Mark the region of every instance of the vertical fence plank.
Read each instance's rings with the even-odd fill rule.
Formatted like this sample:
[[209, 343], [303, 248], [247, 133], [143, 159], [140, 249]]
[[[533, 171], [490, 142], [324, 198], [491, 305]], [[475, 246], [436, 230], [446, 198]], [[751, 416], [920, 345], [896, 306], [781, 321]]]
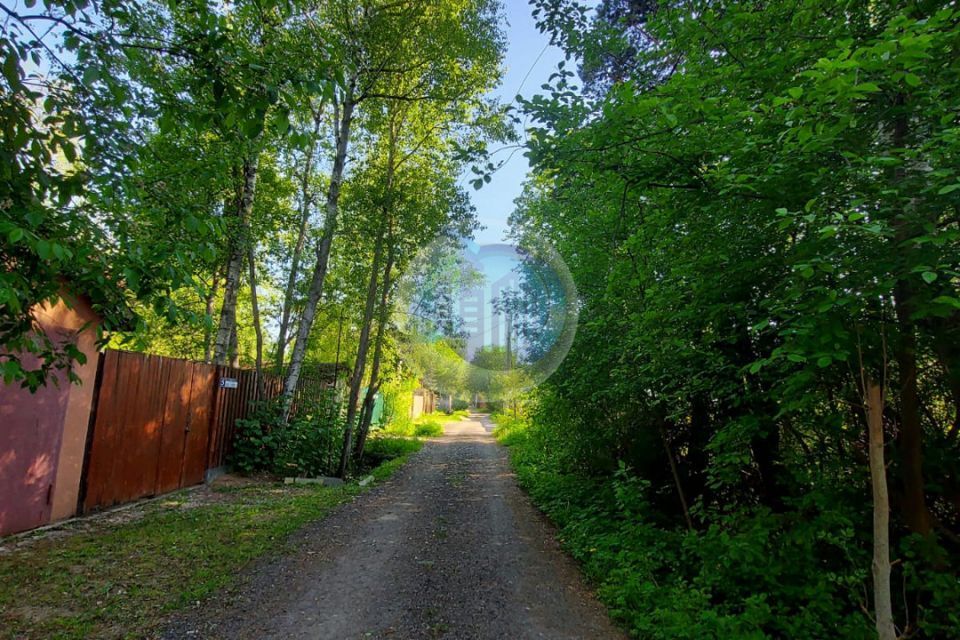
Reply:
[[215, 375], [213, 367], [199, 363], [192, 363], [192, 381], [189, 399], [189, 421], [186, 429], [181, 486], [188, 486], [203, 482], [206, 469], [207, 451], [210, 443], [212, 394], [214, 393]]
[[190, 381], [190, 367], [183, 361], [171, 361], [166, 383], [162, 390], [164, 402], [164, 420], [161, 451], [158, 460], [158, 467], [155, 491], [158, 494], [174, 490], [180, 487], [180, 463], [184, 454], [183, 428], [188, 416], [188, 409]]
[[130, 484], [130, 471], [136, 468], [136, 464], [132, 459], [138, 452], [140, 447], [137, 438], [130, 436], [131, 430], [130, 425], [140, 418], [139, 413], [140, 400], [139, 395], [143, 372], [145, 358], [139, 354], [123, 353], [120, 360], [121, 364], [119, 381], [122, 391], [118, 396], [119, 403], [113, 417], [110, 433], [111, 438], [107, 447], [108, 451], [112, 451], [112, 467], [109, 483], [109, 500], [102, 506], [108, 506], [130, 500], [135, 495]]
[[211, 406], [211, 413], [210, 442], [207, 453], [207, 469], [214, 469], [221, 465], [219, 452], [221, 447], [220, 410], [220, 398], [221, 394], [219, 388], [220, 368], [211, 364], [213, 372], [213, 386]]
[[[116, 400], [119, 352], [107, 351], [103, 357], [100, 387], [97, 396], [97, 406], [95, 420], [92, 432], [97, 441], [108, 440], [110, 436], [106, 433], [111, 427], [111, 422], [105, 418], [113, 413]], [[106, 484], [103, 479], [108, 479], [112, 462], [108, 451], [104, 451], [102, 447], [94, 447], [94, 442], [89, 442], [87, 454], [87, 465], [84, 481], [86, 490], [81, 507], [86, 510], [99, 503]]]

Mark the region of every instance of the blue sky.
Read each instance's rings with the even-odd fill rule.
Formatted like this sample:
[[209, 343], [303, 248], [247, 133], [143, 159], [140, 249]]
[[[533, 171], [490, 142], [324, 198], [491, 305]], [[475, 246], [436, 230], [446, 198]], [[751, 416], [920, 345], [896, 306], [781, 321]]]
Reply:
[[[506, 72], [502, 84], [492, 93], [504, 103], [512, 103], [517, 93], [529, 97], [541, 91], [540, 87], [556, 69], [557, 63], [564, 58], [560, 48], [549, 46], [549, 36], [538, 31], [531, 13], [531, 7], [526, 0], [504, 0], [507, 23], [508, 48], [505, 59]], [[480, 221], [486, 228], [476, 233], [476, 242], [481, 245], [503, 242], [507, 226], [507, 219], [514, 208], [513, 201], [520, 194], [529, 166], [522, 149], [508, 149], [494, 154], [493, 159], [496, 163], [509, 157], [505, 165], [492, 176], [492, 181], [477, 192], [470, 186], [467, 177], [473, 177], [468, 173], [462, 183], [471, 194]]]

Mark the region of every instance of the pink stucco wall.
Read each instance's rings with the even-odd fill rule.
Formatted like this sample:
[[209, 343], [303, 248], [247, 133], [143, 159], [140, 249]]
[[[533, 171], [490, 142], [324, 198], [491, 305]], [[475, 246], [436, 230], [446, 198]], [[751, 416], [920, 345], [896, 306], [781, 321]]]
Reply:
[[[33, 393], [16, 385], [0, 385], [0, 535], [30, 529], [71, 515], [75, 512], [98, 358], [95, 342], [96, 316], [84, 300], [71, 299], [69, 306], [62, 301], [53, 306], [40, 307], [33, 312], [39, 324], [53, 340], [72, 340], [87, 354], [87, 363], [74, 369], [83, 382], [80, 386], [69, 383], [65, 374], [59, 373], [44, 387]], [[22, 354], [25, 366], [34, 367], [39, 364], [31, 355]]]

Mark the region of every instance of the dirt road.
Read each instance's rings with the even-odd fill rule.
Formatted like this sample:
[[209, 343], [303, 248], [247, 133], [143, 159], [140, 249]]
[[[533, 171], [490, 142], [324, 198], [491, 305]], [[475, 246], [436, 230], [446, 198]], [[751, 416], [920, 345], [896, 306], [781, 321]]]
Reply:
[[576, 639], [602, 640], [625, 637], [612, 627], [604, 610], [584, 587], [576, 566], [558, 549], [552, 530], [517, 487], [504, 449], [495, 443], [487, 417], [473, 414], [470, 419], [447, 424], [444, 437], [432, 440], [392, 479], [299, 533], [297, 554], [252, 567], [239, 590], [213, 599], [177, 620], [166, 632], [165, 638], [293, 639], [300, 638], [340, 640], [374, 638], [397, 639]]

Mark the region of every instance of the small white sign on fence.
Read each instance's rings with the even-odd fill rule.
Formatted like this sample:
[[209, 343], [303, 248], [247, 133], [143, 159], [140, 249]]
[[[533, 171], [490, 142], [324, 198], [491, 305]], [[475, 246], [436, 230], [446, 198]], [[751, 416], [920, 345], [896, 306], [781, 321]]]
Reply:
[[220, 378], [220, 388], [229, 389], [234, 389], [238, 388], [238, 380], [235, 378]]

